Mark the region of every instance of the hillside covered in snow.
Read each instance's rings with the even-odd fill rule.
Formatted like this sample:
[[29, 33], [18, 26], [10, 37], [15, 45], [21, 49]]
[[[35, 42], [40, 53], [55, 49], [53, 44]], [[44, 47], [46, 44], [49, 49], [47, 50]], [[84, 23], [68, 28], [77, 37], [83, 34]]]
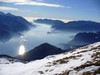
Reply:
[[9, 59], [1, 58], [0, 59], [0, 75], [100, 75], [100, 42], [96, 42], [98, 43], [91, 44], [77, 49], [72, 50], [68, 52], [63, 53], [55, 55], [51, 55], [44, 58], [44, 59], [32, 61], [28, 63], [25, 64], [20, 62], [10, 63], [4, 63], [1, 61], [6, 61]]

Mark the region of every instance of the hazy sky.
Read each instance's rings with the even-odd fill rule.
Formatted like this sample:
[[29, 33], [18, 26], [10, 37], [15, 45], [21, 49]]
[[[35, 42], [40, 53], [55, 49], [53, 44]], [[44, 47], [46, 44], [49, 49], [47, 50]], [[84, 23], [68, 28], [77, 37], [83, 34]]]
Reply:
[[13, 13], [13, 14], [22, 16], [28, 19], [28, 20], [32, 20], [34, 17], [34, 19], [37, 18], [48, 18], [57, 19], [61, 19], [65, 21], [74, 20], [89, 20], [96, 21], [100, 22], [100, 0], [0, 0], [0, 11], [9, 12]]

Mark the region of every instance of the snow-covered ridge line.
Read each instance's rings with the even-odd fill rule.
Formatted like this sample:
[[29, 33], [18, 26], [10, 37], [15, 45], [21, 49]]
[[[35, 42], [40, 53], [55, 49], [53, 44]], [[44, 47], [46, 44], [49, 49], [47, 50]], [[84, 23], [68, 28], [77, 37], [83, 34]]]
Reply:
[[96, 42], [98, 43], [91, 44], [77, 49], [67, 52], [60, 54], [48, 56], [43, 59], [29, 62], [30, 63], [25, 64], [16, 62], [17, 63], [9, 64], [0, 64], [0, 75], [89, 75], [94, 74], [94, 75], [98, 74], [99, 75], [100, 73], [100, 42]]

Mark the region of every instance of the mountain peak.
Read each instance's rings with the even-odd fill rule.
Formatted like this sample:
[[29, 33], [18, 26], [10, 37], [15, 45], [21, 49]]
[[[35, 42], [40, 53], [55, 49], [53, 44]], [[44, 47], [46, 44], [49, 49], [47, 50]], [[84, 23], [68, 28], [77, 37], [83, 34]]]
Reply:
[[38, 46], [39, 47], [56, 47], [48, 43], [44, 43]]
[[8, 13], [0, 12], [0, 15], [12, 16], [16, 16], [10, 13]]
[[40, 44], [43, 45], [51, 45], [48, 43], [42, 43], [44, 44]]
[[[49, 55], [52, 55], [62, 53], [66, 51], [61, 50], [61, 49], [54, 46], [48, 43], [44, 43], [36, 47], [28, 52], [25, 53], [23, 57], [23, 60], [31, 61], [34, 60], [41, 59]], [[21, 58], [20, 55], [19, 58]]]
[[8, 16], [16, 16], [10, 13], [5, 14]]
[[51, 45], [49, 43], [45, 42], [45, 43], [42, 44], [47, 44]]
[[26, 20], [22, 17], [20, 16], [16, 16], [10, 13], [4, 14], [6, 13], [0, 12], [0, 34], [1, 38], [0, 36], [0, 42], [5, 42], [13, 38], [15, 37], [13, 36], [20, 36], [19, 33], [25, 33], [23, 32], [28, 31], [33, 27], [34, 27], [36, 26]]

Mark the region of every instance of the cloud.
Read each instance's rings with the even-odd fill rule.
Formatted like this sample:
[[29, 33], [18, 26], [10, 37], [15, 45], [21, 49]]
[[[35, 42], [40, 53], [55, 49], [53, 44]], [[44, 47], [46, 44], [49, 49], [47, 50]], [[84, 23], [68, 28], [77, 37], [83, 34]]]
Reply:
[[34, 1], [43, 2], [43, 0], [32, 0]]
[[0, 6], [0, 10], [2, 11], [3, 10], [7, 10], [18, 11], [20, 9], [9, 7]]
[[52, 7], [63, 8], [64, 6], [56, 4], [54, 4], [44, 3], [43, 1], [39, 0], [38, 1], [36, 0], [35, 1], [29, 0], [0, 0], [0, 2], [1, 2], [14, 3], [14, 4], [19, 5], [30, 5], [43, 6]]
[[4, 2], [11, 3], [20, 3], [28, 1], [29, 0], [0, 0], [0, 2]]
[[16, 4], [21, 5], [33, 5], [42, 6], [55, 7], [63, 8], [64, 6], [59, 5], [55, 4], [50, 4], [46, 3], [36, 2], [31, 1], [31, 2], [20, 3], [16, 3]]

